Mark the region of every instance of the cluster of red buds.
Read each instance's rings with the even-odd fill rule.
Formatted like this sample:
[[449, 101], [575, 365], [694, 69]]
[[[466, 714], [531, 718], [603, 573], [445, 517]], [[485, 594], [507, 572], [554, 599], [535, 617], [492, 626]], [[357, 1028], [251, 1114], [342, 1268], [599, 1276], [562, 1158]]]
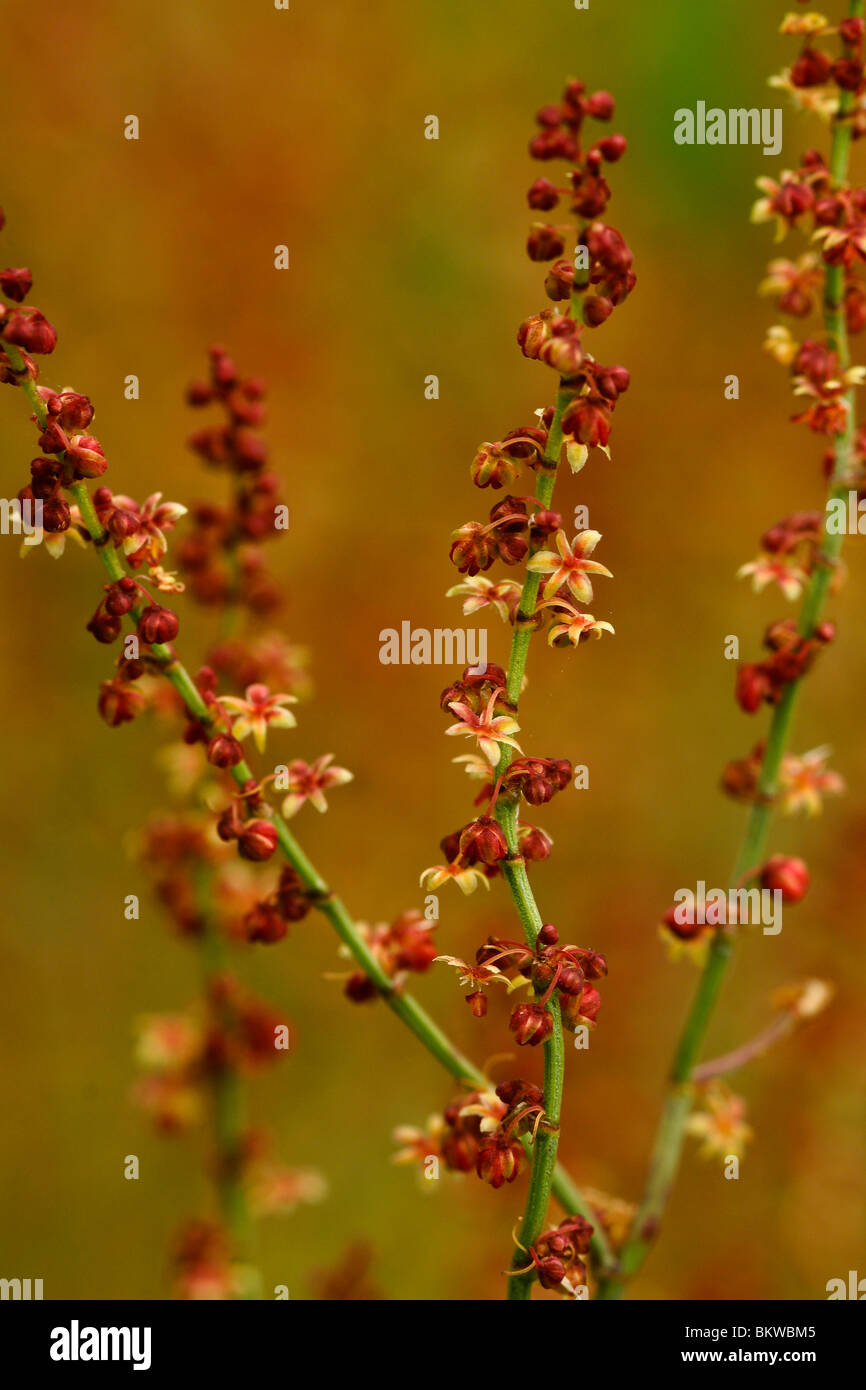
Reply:
[[457, 969], [460, 987], [471, 991], [464, 997], [478, 1018], [487, 1013], [486, 988], [493, 983], [507, 984], [509, 992], [520, 987], [530, 986], [535, 998], [516, 1004], [508, 1025], [519, 1045], [539, 1046], [551, 1036], [554, 1018], [546, 1006], [556, 991], [564, 1024], [574, 1030], [583, 1025], [594, 1028], [601, 1003], [601, 997], [594, 983], [608, 973], [605, 957], [590, 948], [560, 945], [558, 930], [551, 924], [545, 924], [540, 931], [534, 948], [525, 943], [491, 936], [477, 949], [474, 966], [454, 956], [441, 956], [436, 959]]
[[279, 478], [267, 469], [267, 444], [257, 429], [265, 421], [264, 384], [259, 378], [242, 378], [231, 358], [220, 345], [210, 348], [210, 380], [195, 382], [188, 389], [187, 402], [196, 408], [216, 403], [225, 415], [224, 423], [196, 430], [189, 438], [189, 445], [208, 466], [225, 469], [232, 477], [232, 499], [225, 506], [210, 502], [194, 504], [189, 515], [192, 529], [178, 548], [177, 559], [195, 598], [204, 604], [239, 603], [258, 613], [272, 612], [280, 603], [280, 591], [267, 574], [258, 548], [261, 542], [277, 537], [280, 530]]
[[[670, 907], [663, 913], [660, 925], [663, 933], [669, 933], [679, 941], [691, 943], [702, 948], [720, 926], [753, 925], [755, 921], [747, 891], [733, 890], [727, 895], [723, 914], [715, 914], [709, 905], [702, 919], [695, 914], [684, 914], [679, 906]], [[792, 905], [802, 900], [808, 890], [810, 879], [808, 868], [802, 858], [776, 853], [763, 864], [749, 872], [748, 878], [758, 889], [780, 893], [782, 905]]]
[[[780, 314], [802, 321], [818, 310], [824, 315], [820, 331], [796, 339], [786, 324], [772, 326], [765, 345], [768, 352], [791, 372], [793, 392], [805, 405], [791, 417], [825, 440], [820, 472], [836, 489], [855, 488], [863, 495], [866, 433], [851, 422], [851, 393], [866, 380], [866, 369], [849, 365], [845, 339], [866, 329], [866, 191], [840, 178], [820, 150], [809, 149], [796, 169], [758, 182], [761, 196], [752, 209], [753, 222], [775, 222], [778, 241], [795, 229], [806, 237], [810, 246], [798, 259], [774, 258], [759, 290], [773, 298]], [[787, 15], [781, 32], [803, 40], [799, 55], [772, 84], [788, 92], [799, 107], [815, 113], [856, 139], [866, 134], [866, 80], [864, 76], [864, 19], [852, 16], [834, 24], [818, 13]], [[820, 585], [831, 593], [843, 577], [836, 550], [832, 550], [821, 512], [792, 512], [763, 534], [759, 559], [741, 567], [739, 575], [751, 578], [756, 593], [775, 582], [789, 602]], [[799, 757], [785, 755], [773, 762], [771, 791], [764, 786], [767, 745], [762, 739], [747, 757], [729, 762], [721, 778], [724, 792], [748, 803], [770, 800], [784, 812], [819, 812], [823, 794], [842, 791], [842, 779], [826, 768], [828, 750], [816, 749]], [[790, 619], [771, 622], [762, 639], [769, 656], [738, 666], [734, 695], [743, 711], [753, 715], [765, 704], [776, 707], [812, 666], [819, 651], [836, 637], [833, 623], [818, 620], [805, 627]], [[809, 882], [804, 862], [779, 854], [748, 872], [748, 881], [782, 891], [784, 901], [798, 901]], [[701, 941], [707, 930], [701, 923], [677, 923], [672, 909], [664, 915], [664, 928], [681, 939]]]
[[545, 510], [531, 510], [535, 503], [533, 498], [507, 496], [491, 508], [489, 523], [470, 522], [457, 529], [449, 555], [460, 573], [474, 576], [490, 567], [497, 559], [510, 566], [520, 564], [527, 558], [531, 547], [539, 546], [558, 530], [563, 521], [558, 513]]
[[536, 1086], [521, 1079], [501, 1083], [495, 1090], [476, 1091], [453, 1102], [423, 1130], [408, 1126], [400, 1126], [393, 1137], [403, 1146], [394, 1160], [400, 1162], [423, 1162], [431, 1157], [439, 1158], [449, 1171], [460, 1173], [472, 1172], [496, 1189], [516, 1179], [526, 1160], [521, 1137], [542, 1127], [551, 1128], [544, 1115], [542, 1091]]
[[278, 884], [271, 894], [257, 901], [242, 918], [243, 931], [247, 940], [264, 944], [273, 944], [286, 936], [290, 924], [303, 920], [312, 908], [316, 897], [305, 887], [297, 872], [288, 863], [282, 867]]
[[764, 645], [772, 653], [760, 662], [744, 663], [737, 670], [736, 699], [746, 713], [755, 713], [765, 702], [771, 705], [778, 704], [787, 686], [801, 678], [811, 667], [817, 655], [835, 636], [834, 625], [828, 622], [819, 623], [812, 636], [807, 638], [800, 635], [794, 620], [786, 619], [771, 624], [765, 632]]
[[[829, 23], [822, 15], [810, 13], [802, 17], [792, 14], [788, 15], [782, 25], [782, 33], [803, 38], [803, 46], [798, 56], [784, 75], [791, 88], [802, 92], [818, 88], [835, 88], [839, 91], [861, 97], [866, 91], [863, 44], [866, 25], [861, 17], [847, 17], [836, 25]], [[820, 38], [836, 36], [840, 39], [840, 53], [835, 57], [816, 45]], [[866, 134], [866, 123], [860, 122], [855, 127], [855, 135]], [[807, 0], [799, 0], [802, 5]]]
[[[436, 949], [431, 936], [437, 925], [436, 920], [429, 920], [413, 909], [400, 915], [393, 923], [370, 926], [359, 924], [359, 929], [375, 958], [392, 981], [395, 989], [401, 988], [407, 972], [425, 973], [436, 958]], [[377, 997], [377, 987], [364, 971], [355, 971], [346, 980], [344, 992], [347, 998], [357, 1003], [367, 1002]]]
[[576, 1297], [578, 1289], [585, 1285], [587, 1272], [585, 1258], [588, 1253], [594, 1228], [587, 1220], [579, 1215], [565, 1217], [558, 1226], [542, 1234], [527, 1251], [531, 1261], [524, 1272], [534, 1270], [541, 1286], [550, 1290], [561, 1290], [571, 1297]]
[[[586, 119], [609, 121], [615, 107], [609, 92], [586, 93], [582, 83], [570, 81], [560, 103], [544, 107], [537, 115], [540, 132], [530, 143], [530, 155], [541, 160], [565, 159], [572, 165], [561, 187], [545, 177], [534, 180], [527, 198], [532, 209], [549, 213], [564, 199], [577, 221], [572, 252], [565, 256], [569, 228], [541, 221], [532, 226], [526, 247], [532, 261], [553, 262], [546, 276], [545, 292], [555, 305], [522, 322], [517, 335], [522, 354], [552, 368], [560, 379], [561, 408], [538, 411], [538, 424], [510, 429], [498, 440], [481, 444], [471, 464], [471, 477], [477, 487], [510, 488], [524, 466], [538, 473], [555, 473], [563, 440], [573, 472], [583, 467], [592, 447], [608, 451], [613, 410], [630, 383], [626, 367], [601, 365], [585, 347], [584, 330], [599, 327], [635, 286], [632, 252], [619, 231], [602, 220], [611, 194], [603, 169], [625, 153], [626, 141], [621, 135], [608, 135], [585, 147], [582, 132]], [[548, 619], [551, 644], [575, 645], [614, 629], [578, 608], [592, 597], [589, 573], [609, 575], [607, 568], [588, 558], [600, 538], [597, 532], [585, 531], [569, 542], [561, 516], [530, 497], [509, 495], [491, 509], [489, 522], [469, 521], [453, 533], [450, 558], [466, 579], [448, 592], [463, 599], [466, 615], [491, 605], [509, 623], [538, 628]], [[521, 588], [511, 580], [492, 581], [482, 576], [498, 560], [510, 567], [526, 562], [529, 572], [546, 574], [543, 596], [529, 611], [521, 611]]]

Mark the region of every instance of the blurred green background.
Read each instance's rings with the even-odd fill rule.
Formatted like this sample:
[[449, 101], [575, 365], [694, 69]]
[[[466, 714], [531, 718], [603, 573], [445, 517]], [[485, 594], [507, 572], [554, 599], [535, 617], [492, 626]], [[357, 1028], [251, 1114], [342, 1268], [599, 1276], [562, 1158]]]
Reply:
[[[524, 423], [551, 399], [552, 375], [516, 350], [516, 324], [545, 305], [542, 270], [525, 259], [526, 185], [541, 170], [525, 156], [534, 111], [574, 76], [614, 92], [629, 154], [612, 172], [611, 220], [634, 247], [638, 289], [593, 343], [602, 360], [626, 363], [634, 384], [616, 414], [610, 464], [599, 454], [558, 492], [562, 512], [586, 502], [616, 581], [600, 581], [595, 613], [616, 623], [617, 636], [571, 654], [534, 647], [521, 725], [525, 750], [588, 764], [591, 790], [565, 796], [534, 818], [555, 837], [555, 857], [534, 876], [544, 914], [570, 939], [606, 952], [611, 969], [589, 1054], [570, 1054], [562, 1154], [581, 1182], [632, 1199], [638, 1194], [669, 1056], [696, 977], [689, 964], [669, 964], [655, 928], [676, 887], [725, 881], [744, 814], [716, 790], [723, 763], [746, 753], [767, 725], [737, 711], [722, 640], [736, 632], [748, 659], [766, 622], [789, 611], [777, 592], [757, 599], [733, 576], [767, 526], [792, 510], [821, 505], [820, 442], [793, 427], [786, 375], [760, 351], [773, 308], [754, 293], [773, 248], [771, 230], [748, 226], [754, 178], [790, 166], [824, 134], [786, 107], [783, 158], [771, 162], [756, 147], [682, 148], [672, 142], [678, 106], [778, 106], [765, 81], [794, 51], [777, 33], [784, 4], [599, 1], [579, 13], [568, 0], [412, 3], [293, 0], [290, 12], [227, 0], [154, 6], [49, 3], [4, 11], [3, 264], [32, 266], [34, 295], [61, 335], [43, 380], [90, 393], [115, 490], [187, 501], [223, 481], [202, 473], [182, 442], [194, 423], [181, 398], [214, 339], [270, 384], [269, 436], [293, 517], [288, 540], [268, 553], [289, 596], [282, 622], [292, 640], [312, 647], [317, 695], [279, 745], [287, 758], [331, 752], [356, 775], [322, 819], [305, 807], [296, 826], [311, 855], [360, 918], [377, 922], [422, 904], [418, 873], [439, 859], [438, 838], [469, 819], [469, 791], [437, 702], [451, 671], [379, 665], [381, 627], [461, 625], [447, 555], [450, 530], [496, 500], [472, 488], [467, 469], [477, 444]], [[0, 541], [4, 860], [0, 1274], [44, 1278], [46, 1297], [165, 1297], [167, 1244], [183, 1218], [208, 1209], [200, 1139], [160, 1140], [130, 1103], [132, 1019], [187, 1004], [197, 985], [195, 954], [169, 934], [123, 842], [164, 797], [150, 721], [111, 731], [95, 715], [95, 695], [112, 659], [83, 632], [101, 583], [81, 552], [18, 559], [16, 540]], [[689, 1148], [662, 1241], [634, 1287], [644, 1298], [823, 1297], [826, 1281], [862, 1264], [866, 741], [863, 736], [862, 545], [853, 540], [848, 585], [833, 605], [841, 640], [809, 679], [795, 728], [795, 752], [829, 741], [851, 790], [816, 822], [780, 821], [772, 848], [808, 857], [814, 887], [777, 938], [751, 934], [739, 950], [709, 1040], [713, 1054], [737, 1044], [765, 1023], [772, 988], [811, 974], [838, 982], [834, 1008], [739, 1078], [757, 1134], [735, 1183]], [[331, 1187], [327, 1202], [262, 1226], [264, 1279], [304, 1298], [355, 1239], [373, 1248], [370, 1276], [386, 1298], [498, 1298], [526, 1179], [497, 1194], [471, 1177], [423, 1193], [412, 1171], [390, 1166], [392, 1126], [422, 1121], [452, 1097], [451, 1084], [382, 1006], [351, 1007], [324, 973], [340, 968], [327, 924], [309, 918], [279, 947], [243, 955], [238, 968], [294, 1021], [294, 1056], [254, 1085], [253, 1104], [287, 1162], [320, 1167]], [[420, 980], [420, 996], [478, 1061], [510, 1049], [503, 1005], [474, 1021], [447, 970]], [[440, 949], [463, 955], [491, 929], [514, 934], [511, 907], [500, 883], [484, 901], [441, 890]], [[34, 444], [20, 398], [2, 389], [3, 496], [23, 485]], [[194, 666], [214, 632], [213, 620], [183, 604], [182, 648]], [[491, 660], [506, 656], [506, 631], [490, 619]], [[141, 922], [124, 921], [123, 896], [142, 895]], [[141, 1181], [123, 1180], [123, 1156], [140, 1155]], [[291, 270], [273, 270], [274, 244], [289, 244]], [[723, 378], [738, 373], [742, 399], [724, 400]], [[123, 400], [126, 374], [140, 376], [141, 400]], [[141, 140], [123, 139], [125, 115], [139, 115]], [[422, 138], [425, 115], [439, 116], [439, 142]], [[440, 376], [440, 400], [423, 399], [426, 374]], [[521, 1054], [520, 1075], [541, 1064]]]

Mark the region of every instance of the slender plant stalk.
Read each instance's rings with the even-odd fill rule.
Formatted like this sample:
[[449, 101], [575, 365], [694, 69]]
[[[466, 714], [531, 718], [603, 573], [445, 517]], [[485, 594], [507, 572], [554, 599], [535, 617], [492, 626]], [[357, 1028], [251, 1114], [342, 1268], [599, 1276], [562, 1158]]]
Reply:
[[728, 1074], [762, 1055], [779, 1041], [790, 1034], [795, 1027], [796, 1015], [786, 1011], [773, 1020], [770, 1024], [757, 1035], [729, 1053], [701, 1064], [692, 1071], [692, 1081], [703, 1082], [716, 1077]]
[[[532, 1246], [544, 1230], [556, 1163], [561, 1113], [564, 1070], [564, 1042], [559, 1003], [552, 997], [546, 1006], [554, 1021], [553, 1031], [544, 1044], [544, 1112], [552, 1129], [540, 1129], [532, 1149], [532, 1168], [525, 1210], [520, 1229], [520, 1244], [512, 1260], [515, 1269], [526, 1265], [524, 1250]], [[507, 841], [509, 855], [502, 867], [528, 943], [534, 946], [543, 922], [530, 885], [518, 838], [519, 801], [508, 805], [498, 801], [495, 814]], [[518, 607], [507, 670], [506, 694], [511, 704], [517, 708], [526, 666], [541, 575], [527, 571]], [[538, 475], [535, 496], [541, 509], [551, 506], [563, 441], [561, 420], [573, 394], [561, 381], [545, 452], [545, 468]], [[509, 1277], [508, 1294], [509, 1300], [531, 1300], [534, 1275], [533, 1269]], [[500, 777], [512, 761], [512, 749], [504, 745], [495, 776]]]
[[[323, 914], [392, 1010], [428, 1051], [454, 1078], [475, 1088], [489, 1086], [488, 1078], [453, 1045], [448, 1037], [412, 995], [394, 987], [394, 983], [374, 956], [343, 903], [332, 891], [302, 849], [279, 813], [269, 807], [267, 812], [274, 824], [281, 852], [313, 898], [315, 907]], [[171, 647], [161, 644], [152, 644], [152, 656], [183, 701], [188, 713], [208, 731], [212, 729], [212, 716], [192, 678]], [[86, 483], [78, 482], [70, 489], [103, 566], [112, 583], [128, 573], [99, 521]], [[564, 1208], [598, 1224], [589, 1206], [567, 1172], [556, 1164], [551, 1187]], [[14, 370], [21, 373], [22, 387], [41, 426], [46, 423], [46, 409], [34, 382], [27, 376], [24, 362], [15, 345], [4, 343], [4, 349]], [[592, 1250], [601, 1271], [614, 1268], [613, 1254], [603, 1232], [597, 1231], [593, 1237]], [[240, 789], [254, 777], [249, 765], [244, 759], [229, 771]], [[529, 1152], [529, 1140], [524, 1138], [524, 1145]]]
[[[236, 1263], [241, 1275], [239, 1295], [242, 1299], [259, 1299], [261, 1295], [261, 1276], [253, 1261], [254, 1234], [242, 1174], [243, 1143], [246, 1131], [246, 1107], [242, 1080], [235, 1066], [227, 1062], [215, 1070], [210, 1080], [213, 1114], [213, 1128], [216, 1159], [216, 1184], [220, 1211], [231, 1240]], [[201, 946], [205, 998], [210, 998], [212, 985], [224, 974], [227, 966], [226, 940], [213, 917], [212, 905], [213, 875], [203, 870], [198, 874], [196, 886], [202, 929]]]
[[[677, 1171], [691, 1105], [694, 1072], [733, 948], [731, 932], [721, 927], [713, 939], [697, 992], [676, 1052], [643, 1198], [621, 1257], [621, 1274], [627, 1279], [638, 1271], [659, 1231], [664, 1210]], [[753, 880], [753, 872], [763, 860], [779, 775], [799, 694], [800, 679], [787, 685], [772, 717], [757, 790], [731, 876], [732, 888]], [[805, 591], [797, 624], [801, 637], [810, 638], [821, 618], [833, 573], [843, 548], [843, 533], [829, 534], [825, 509], [820, 554]], [[830, 349], [838, 353], [842, 372], [848, 368], [850, 359], [844, 304], [844, 273], [842, 267], [826, 267], [823, 318]], [[855, 391], [848, 391], [845, 430], [834, 439], [834, 463], [828, 499], [845, 499], [850, 458], [856, 428]], [[832, 140], [830, 175], [836, 188], [846, 182], [852, 130], [847, 119], [854, 99], [850, 93], [842, 92]], [[624, 1292], [621, 1278], [603, 1280], [598, 1297], [617, 1298]], [[865, 0], [849, 0], [849, 16], [863, 16]]]

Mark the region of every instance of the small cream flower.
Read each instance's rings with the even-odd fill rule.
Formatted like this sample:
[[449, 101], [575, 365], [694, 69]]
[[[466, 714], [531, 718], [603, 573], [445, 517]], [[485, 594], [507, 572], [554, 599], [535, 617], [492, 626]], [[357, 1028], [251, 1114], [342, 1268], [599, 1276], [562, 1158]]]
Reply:
[[219, 703], [231, 713], [235, 714], [231, 731], [233, 736], [242, 741], [252, 733], [258, 752], [264, 752], [267, 732], [270, 726], [280, 729], [296, 727], [296, 718], [284, 705], [297, 702], [297, 697], [290, 694], [270, 694], [268, 687], [262, 684], [254, 684], [246, 687], [245, 698], [229, 696], [219, 697]]

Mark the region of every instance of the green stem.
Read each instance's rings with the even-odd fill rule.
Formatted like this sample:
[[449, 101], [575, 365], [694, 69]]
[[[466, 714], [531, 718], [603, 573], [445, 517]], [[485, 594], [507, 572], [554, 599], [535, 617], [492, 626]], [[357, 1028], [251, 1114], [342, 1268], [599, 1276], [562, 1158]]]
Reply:
[[[281, 852], [315, 896], [315, 906], [326, 917], [357, 962], [377, 986], [390, 1009], [452, 1077], [475, 1088], [488, 1088], [489, 1078], [465, 1058], [413, 996], [394, 988], [392, 981], [371, 952], [341, 900], [335, 896], [301, 849], [284, 820], [271, 809], [269, 813], [277, 831]], [[179, 694], [191, 716], [209, 730], [212, 716], [189, 674], [171, 648], [157, 645], [151, 649], [161, 668]], [[112, 583], [128, 572], [108, 540], [96, 514], [86, 484], [77, 482], [71, 489], [96, 551]], [[569, 1174], [557, 1163], [552, 1180], [553, 1191], [565, 1210], [597, 1221]], [[45, 406], [31, 378], [22, 376], [21, 384], [41, 425], [46, 422]], [[612, 1264], [607, 1243], [600, 1231], [593, 1239], [593, 1251], [602, 1269]], [[246, 761], [231, 771], [239, 788], [253, 775]], [[25, 370], [23, 360], [11, 343], [5, 345], [6, 354], [16, 372]], [[524, 1147], [529, 1151], [529, 1141], [524, 1139]]]
[[[733, 949], [733, 938], [723, 927], [714, 936], [695, 998], [678, 1045], [643, 1196], [621, 1259], [621, 1273], [626, 1279], [637, 1272], [656, 1237], [678, 1167], [691, 1105], [691, 1081]], [[752, 877], [763, 861], [779, 775], [800, 690], [800, 679], [787, 685], [772, 717], [757, 790], [731, 876], [731, 886], [736, 887]], [[805, 592], [798, 621], [798, 631], [805, 639], [812, 636], [821, 618], [834, 569], [842, 550], [843, 534], [829, 534], [825, 509], [820, 552]], [[823, 319], [829, 347], [838, 353], [842, 372], [847, 369], [850, 359], [844, 305], [844, 273], [842, 267], [826, 267]], [[834, 441], [834, 466], [827, 500], [847, 498], [850, 458], [856, 427], [855, 394], [852, 388], [847, 394], [846, 428]], [[851, 139], [850, 112], [854, 96], [843, 91], [833, 135], [830, 165], [831, 180], [836, 188], [846, 181]], [[617, 1298], [624, 1292], [621, 1279], [604, 1280], [598, 1297]], [[864, 13], [864, 0], [849, 0], [849, 16], [856, 17]]]
[[[544, 1110], [551, 1129], [540, 1129], [532, 1148], [532, 1166], [526, 1205], [520, 1228], [520, 1241], [511, 1268], [524, 1271], [509, 1277], [508, 1300], [530, 1300], [535, 1279], [534, 1268], [525, 1269], [528, 1250], [544, 1231], [551, 1192], [556, 1193], [555, 1173], [561, 1114], [564, 1073], [564, 1045], [561, 1013], [557, 999], [551, 998], [546, 1006], [553, 1019], [553, 1031], [544, 1044]], [[495, 815], [504, 833], [509, 853], [502, 867], [528, 944], [535, 946], [543, 922], [529, 880], [518, 840], [519, 801], [498, 797]], [[517, 709], [526, 667], [541, 576], [527, 570], [515, 620], [506, 679], [506, 698]], [[575, 391], [561, 379], [544, 456], [545, 467], [538, 474], [535, 497], [540, 509], [550, 508], [563, 444], [562, 417]], [[596, 1215], [587, 1215], [586, 1203], [581, 1199], [565, 1210], [586, 1216], [594, 1224], [593, 1250], [602, 1272], [615, 1266], [613, 1253]], [[512, 750], [505, 744], [494, 776], [498, 779], [512, 762]]]
[[[554, 1030], [544, 1046], [544, 1090], [546, 1119], [555, 1128], [551, 1130], [540, 1128], [532, 1150], [532, 1168], [525, 1209], [520, 1229], [520, 1244], [528, 1249], [544, 1231], [555, 1166], [560, 1122], [564, 1071], [564, 1047], [559, 1005], [554, 998], [546, 1005], [554, 1020]], [[524, 1272], [510, 1274], [507, 1297], [513, 1301], [531, 1299], [536, 1274], [532, 1267]], [[513, 1262], [519, 1269], [526, 1266], [527, 1256], [519, 1249]], [[597, 1218], [593, 1217], [593, 1225], [598, 1226]]]
[[[254, 1238], [243, 1174], [243, 1148], [246, 1132], [245, 1097], [240, 1075], [230, 1061], [226, 1061], [211, 1074], [211, 1084], [217, 1192], [222, 1219], [231, 1239], [234, 1263], [242, 1275], [240, 1297], [246, 1300], [261, 1298], [261, 1277], [252, 1257]], [[213, 875], [202, 869], [196, 885], [202, 929], [201, 942], [205, 996], [208, 1006], [212, 1007], [212, 987], [225, 972], [228, 963], [225, 938], [212, 913]], [[226, 1023], [225, 1011], [217, 1008], [217, 1023]]]

